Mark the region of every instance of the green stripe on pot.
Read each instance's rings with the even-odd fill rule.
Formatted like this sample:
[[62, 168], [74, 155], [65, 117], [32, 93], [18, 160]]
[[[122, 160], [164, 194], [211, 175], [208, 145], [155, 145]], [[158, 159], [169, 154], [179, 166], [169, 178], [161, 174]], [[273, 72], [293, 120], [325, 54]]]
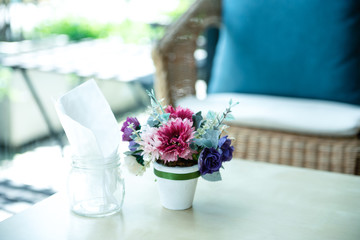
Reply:
[[155, 175], [161, 178], [172, 180], [188, 180], [192, 179], [197, 178], [200, 176], [200, 172], [199, 171], [188, 173], [182, 174], [178, 173], [174, 173], [164, 172], [158, 170], [154, 168], [154, 171]]

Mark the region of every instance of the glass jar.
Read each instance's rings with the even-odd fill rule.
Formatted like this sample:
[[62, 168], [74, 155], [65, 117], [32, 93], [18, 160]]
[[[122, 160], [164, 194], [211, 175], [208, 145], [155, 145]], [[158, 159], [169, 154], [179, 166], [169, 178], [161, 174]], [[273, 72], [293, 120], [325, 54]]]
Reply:
[[123, 179], [120, 166], [120, 159], [118, 154], [116, 154], [106, 159], [84, 158], [73, 156], [72, 159], [72, 168], [69, 174], [68, 181], [68, 192], [71, 210], [78, 215], [90, 217], [101, 217], [111, 215], [121, 210], [125, 191]]

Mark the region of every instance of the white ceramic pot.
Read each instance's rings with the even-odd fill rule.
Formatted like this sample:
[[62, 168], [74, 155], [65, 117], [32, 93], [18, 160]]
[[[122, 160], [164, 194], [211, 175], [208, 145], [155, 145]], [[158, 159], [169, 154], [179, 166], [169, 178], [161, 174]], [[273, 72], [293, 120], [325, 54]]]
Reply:
[[154, 162], [154, 172], [156, 176], [160, 199], [162, 206], [168, 209], [175, 210], [182, 210], [190, 208], [192, 205], [195, 193], [198, 178], [200, 175], [198, 165], [196, 165], [189, 167], [168, 167]]

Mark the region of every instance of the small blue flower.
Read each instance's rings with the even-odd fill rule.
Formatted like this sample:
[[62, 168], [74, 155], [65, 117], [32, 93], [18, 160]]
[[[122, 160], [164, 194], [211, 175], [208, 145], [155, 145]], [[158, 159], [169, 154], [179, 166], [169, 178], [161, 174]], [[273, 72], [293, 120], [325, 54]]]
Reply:
[[204, 148], [200, 154], [198, 161], [199, 169], [201, 175], [208, 174], [219, 171], [220, 167], [222, 166], [222, 162], [220, 158], [220, 153], [214, 148]]
[[136, 151], [139, 146], [139, 144], [137, 144], [134, 140], [130, 140], [132, 141], [129, 141], [129, 147], [128, 145], [129, 150], [133, 152]]
[[225, 136], [221, 138], [220, 137], [218, 145], [219, 147], [219, 153], [221, 154], [220, 158], [222, 162], [229, 161], [232, 159], [233, 155], [234, 148], [235, 147], [231, 146], [231, 140], [227, 138], [229, 136]]

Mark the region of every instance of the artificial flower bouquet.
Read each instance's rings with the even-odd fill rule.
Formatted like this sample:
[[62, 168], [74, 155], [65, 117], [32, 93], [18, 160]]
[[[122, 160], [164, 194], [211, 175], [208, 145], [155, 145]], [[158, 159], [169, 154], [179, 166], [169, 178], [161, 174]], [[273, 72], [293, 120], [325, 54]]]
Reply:
[[129, 142], [129, 151], [126, 152], [125, 163], [129, 171], [137, 175], [142, 175], [151, 162], [155, 161], [166, 166], [192, 166], [198, 164], [200, 175], [204, 178], [211, 181], [222, 180], [219, 171], [223, 166], [223, 163], [231, 160], [233, 155], [234, 148], [231, 144], [231, 139], [221, 134], [229, 127], [224, 124], [224, 120], [232, 119], [231, 108], [236, 105], [230, 100], [228, 108], [221, 114], [209, 111], [204, 119], [201, 112], [195, 114], [189, 109], [179, 106], [175, 108], [170, 105], [166, 107], [161, 105], [161, 101], [157, 100], [153, 91], [148, 92], [151, 102], [151, 112], [146, 124], [141, 126], [137, 118], [128, 117], [122, 126], [121, 130], [123, 133], [122, 140]]

